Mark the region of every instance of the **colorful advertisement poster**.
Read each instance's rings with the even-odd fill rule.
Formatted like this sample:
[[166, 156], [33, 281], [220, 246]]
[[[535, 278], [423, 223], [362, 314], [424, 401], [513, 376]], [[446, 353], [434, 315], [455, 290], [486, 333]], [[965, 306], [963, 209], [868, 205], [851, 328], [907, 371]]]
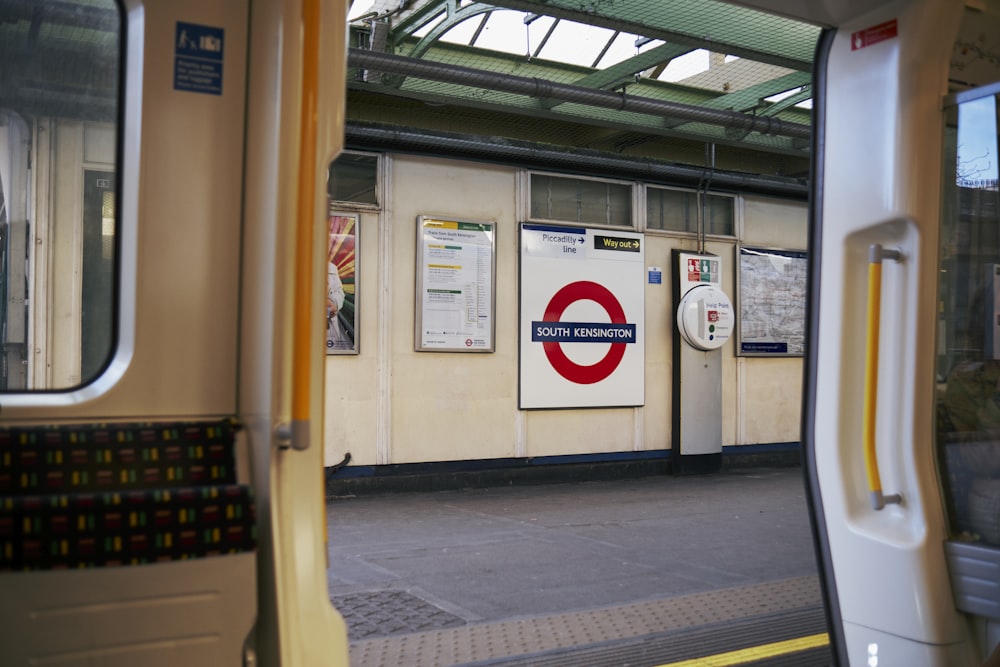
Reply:
[[327, 255], [326, 336], [326, 354], [354, 354], [358, 353], [357, 322], [357, 235], [359, 216], [355, 214], [331, 213], [328, 222], [329, 233]]
[[422, 216], [418, 217], [416, 345], [417, 351], [490, 352], [494, 351], [495, 247], [495, 223], [439, 219]]
[[640, 406], [644, 404], [644, 308], [645, 272], [643, 235], [633, 232], [523, 223], [520, 234], [520, 405], [521, 409]]

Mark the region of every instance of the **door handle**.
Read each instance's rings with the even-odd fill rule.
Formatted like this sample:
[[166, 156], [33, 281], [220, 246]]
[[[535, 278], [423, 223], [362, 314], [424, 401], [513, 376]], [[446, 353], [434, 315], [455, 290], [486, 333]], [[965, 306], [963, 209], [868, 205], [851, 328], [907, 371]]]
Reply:
[[304, 0], [302, 4], [303, 43], [302, 48], [302, 79], [296, 233], [293, 320], [292, 397], [292, 421], [290, 440], [293, 449], [304, 450], [309, 448], [312, 435], [310, 429], [312, 340], [314, 240], [316, 224], [315, 210], [316, 185], [318, 90], [319, 86], [320, 0]]
[[885, 259], [896, 261], [901, 260], [901, 253], [897, 250], [886, 249], [880, 244], [872, 244], [869, 248], [868, 297], [864, 390], [863, 423], [863, 444], [865, 465], [871, 502], [873, 510], [881, 510], [888, 504], [902, 504], [902, 496], [898, 494], [883, 494], [877, 458], [875, 433], [877, 410], [878, 374], [880, 339], [882, 264]]

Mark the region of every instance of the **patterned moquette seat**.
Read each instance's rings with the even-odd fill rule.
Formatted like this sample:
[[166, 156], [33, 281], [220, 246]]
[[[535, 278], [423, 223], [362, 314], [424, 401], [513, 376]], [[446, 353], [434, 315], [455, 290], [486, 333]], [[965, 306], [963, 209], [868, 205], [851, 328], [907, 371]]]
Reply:
[[208, 423], [150, 424], [93, 424], [26, 427], [0, 427], [0, 571], [95, 567], [151, 563], [250, 551], [256, 548], [256, 528], [251, 488], [236, 481], [235, 436], [238, 426], [230, 421]]

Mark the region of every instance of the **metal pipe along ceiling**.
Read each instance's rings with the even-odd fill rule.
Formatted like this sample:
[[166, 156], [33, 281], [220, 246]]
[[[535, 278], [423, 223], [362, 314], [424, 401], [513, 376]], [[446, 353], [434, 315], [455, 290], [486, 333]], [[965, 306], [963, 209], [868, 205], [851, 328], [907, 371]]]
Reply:
[[441, 82], [495, 90], [536, 98], [568, 102], [719, 126], [734, 130], [808, 140], [811, 135], [811, 126], [782, 121], [778, 118], [755, 116], [734, 111], [713, 109], [675, 102], [626, 95], [616, 92], [570, 85], [533, 77], [524, 77], [475, 69], [446, 63], [410, 58], [350, 47], [348, 54], [348, 66]]
[[[632, 178], [648, 182], [695, 187], [703, 180], [706, 168], [672, 163], [633, 156], [623, 157], [595, 151], [554, 149], [527, 142], [496, 138], [405, 130], [390, 126], [361, 124], [349, 122], [344, 130], [348, 147], [363, 150], [382, 150], [510, 164], [525, 168], [534, 168], [609, 177]], [[808, 184], [801, 179], [714, 170], [712, 178], [713, 189], [804, 199], [808, 194]]]

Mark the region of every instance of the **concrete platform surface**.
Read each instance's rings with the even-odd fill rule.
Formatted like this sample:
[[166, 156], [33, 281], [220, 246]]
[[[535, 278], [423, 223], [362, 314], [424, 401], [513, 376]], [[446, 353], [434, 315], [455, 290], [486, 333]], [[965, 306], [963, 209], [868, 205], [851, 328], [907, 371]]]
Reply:
[[415, 633], [638, 604], [731, 589], [771, 589], [759, 585], [805, 578], [809, 604], [818, 604], [817, 572], [800, 468], [750, 469], [699, 476], [659, 476], [624, 480], [331, 498], [327, 504], [329, 528], [329, 593], [348, 623], [352, 643]]

